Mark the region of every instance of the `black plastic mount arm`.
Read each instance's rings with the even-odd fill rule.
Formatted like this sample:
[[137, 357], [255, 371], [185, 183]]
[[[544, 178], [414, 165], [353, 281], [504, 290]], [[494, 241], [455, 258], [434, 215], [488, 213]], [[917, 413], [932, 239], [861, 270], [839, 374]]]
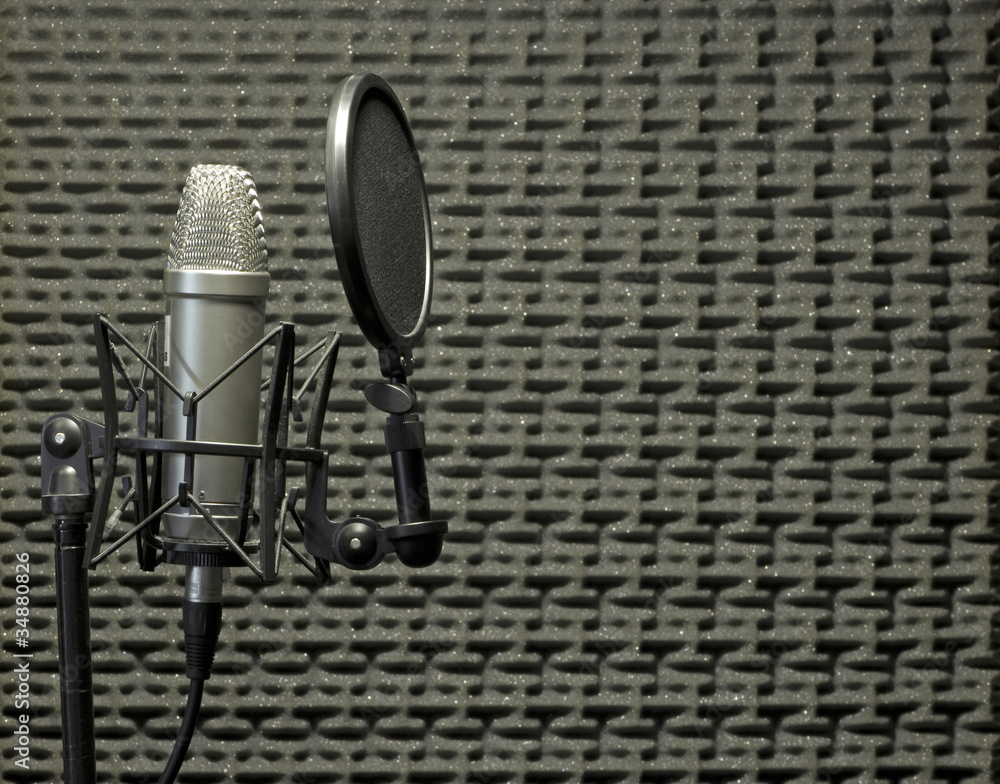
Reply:
[[[394, 552], [407, 567], [416, 568], [429, 566], [440, 556], [447, 527], [446, 520], [430, 520], [430, 507], [423, 450], [426, 444], [423, 425], [412, 411], [416, 405], [415, 393], [407, 384], [395, 381], [371, 384], [365, 390], [365, 396], [373, 406], [389, 414], [384, 427], [386, 450], [391, 457], [399, 525], [385, 528], [366, 518], [355, 517], [336, 523], [327, 519], [325, 510], [328, 457], [324, 454], [322, 465], [307, 473], [307, 493], [304, 530], [305, 548], [315, 557], [356, 569], [368, 569], [379, 563], [385, 555]], [[322, 383], [316, 404], [325, 410], [326, 397]]]
[[321, 464], [316, 468], [313, 481], [307, 481], [305, 509], [303, 519], [304, 544], [307, 551], [320, 560], [341, 565], [354, 570], [372, 569], [388, 554], [395, 553], [405, 565], [415, 568], [431, 565], [441, 553], [444, 535], [447, 531], [447, 522], [442, 520], [410, 522], [386, 528], [367, 518], [353, 517], [337, 522], [328, 519], [326, 513], [326, 500], [328, 469], [328, 456], [325, 452]]

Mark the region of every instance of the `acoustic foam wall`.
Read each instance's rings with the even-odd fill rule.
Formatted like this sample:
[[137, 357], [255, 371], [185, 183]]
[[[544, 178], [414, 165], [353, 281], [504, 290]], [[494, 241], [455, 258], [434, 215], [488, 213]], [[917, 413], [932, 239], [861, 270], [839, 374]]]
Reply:
[[[0, 1], [0, 546], [4, 781], [57, 781], [61, 773], [52, 545], [39, 502], [39, 431], [52, 412], [101, 416], [90, 319], [103, 310], [138, 343], [162, 313], [161, 277], [182, 183], [195, 163], [235, 163], [252, 171], [261, 197], [273, 278], [268, 321], [295, 320], [302, 349], [335, 327], [346, 334], [325, 434], [333, 469], [330, 516], [362, 514], [389, 524], [394, 507], [377, 414], [365, 405], [357, 381], [377, 377], [375, 358], [354, 327], [337, 277], [325, 210], [323, 151], [328, 101], [341, 77], [367, 69], [382, 74], [399, 93], [416, 133], [430, 194], [437, 268], [433, 315], [414, 377], [428, 429], [433, 506], [452, 526], [441, 561], [419, 572], [388, 561], [367, 574], [338, 570], [325, 588], [289, 560], [272, 587], [236, 569], [228, 582], [221, 650], [182, 782], [261, 784], [352, 782], [990, 782], [994, 777], [996, 648], [991, 639], [997, 439], [996, 7], [992, 2], [828, 2], [280, 3], [17, 3]], [[154, 782], [176, 730], [184, 697], [179, 568], [140, 573], [128, 547], [91, 575], [100, 781]], [[13, 767], [14, 556], [31, 558], [31, 771]]]

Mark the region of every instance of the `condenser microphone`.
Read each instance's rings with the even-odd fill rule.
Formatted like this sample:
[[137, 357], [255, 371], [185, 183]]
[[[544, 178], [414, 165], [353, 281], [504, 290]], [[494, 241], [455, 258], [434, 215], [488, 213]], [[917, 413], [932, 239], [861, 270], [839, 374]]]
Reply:
[[[266, 243], [255, 185], [249, 172], [235, 166], [203, 165], [193, 167], [185, 183], [169, 248], [163, 286], [166, 301], [161, 359], [164, 375], [179, 394], [162, 395], [161, 437], [167, 441], [249, 445], [258, 443], [259, 407], [262, 367], [261, 351], [252, 351], [264, 336], [264, 313], [269, 286]], [[159, 537], [165, 562], [186, 566], [183, 624], [187, 677], [191, 679], [184, 719], [160, 783], [173, 782], [185, 757], [196, 725], [205, 680], [209, 679], [221, 626], [223, 569], [240, 562], [231, 543], [253, 548], [248, 536], [252, 465], [242, 458], [180, 450], [162, 456], [161, 495], [178, 500], [159, 519]]]
[[[263, 337], [269, 282], [266, 244], [259, 202], [251, 174], [237, 166], [201, 165], [193, 167], [185, 184], [170, 245], [163, 284], [166, 305], [162, 361], [165, 375], [184, 396], [163, 395], [162, 437], [168, 440], [258, 444], [262, 352], [244, 357]], [[240, 563], [239, 558], [205, 518], [200, 505], [235, 540], [246, 546], [247, 522], [239, 513], [247, 500], [246, 463], [237, 456], [165, 454], [160, 485], [164, 499], [179, 495], [181, 500], [162, 515], [159, 532], [165, 562], [188, 566], [187, 599], [213, 601], [220, 589], [222, 568]], [[216, 380], [242, 358], [246, 360], [221, 382]], [[192, 411], [191, 399], [204, 394]]]

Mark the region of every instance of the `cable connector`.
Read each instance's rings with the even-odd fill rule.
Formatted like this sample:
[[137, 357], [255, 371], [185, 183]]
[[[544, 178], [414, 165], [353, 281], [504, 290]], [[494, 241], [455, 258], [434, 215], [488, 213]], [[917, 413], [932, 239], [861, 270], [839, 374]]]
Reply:
[[185, 600], [182, 607], [186, 665], [186, 675], [191, 680], [205, 680], [209, 679], [221, 628], [222, 602], [200, 602]]

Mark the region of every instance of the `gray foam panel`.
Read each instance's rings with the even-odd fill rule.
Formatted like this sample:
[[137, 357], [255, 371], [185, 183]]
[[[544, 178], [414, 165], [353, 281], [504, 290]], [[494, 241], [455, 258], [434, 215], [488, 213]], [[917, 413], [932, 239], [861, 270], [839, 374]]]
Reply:
[[[268, 321], [295, 320], [303, 348], [334, 327], [346, 333], [324, 438], [331, 455], [330, 514], [392, 519], [394, 505], [377, 413], [367, 408], [354, 381], [377, 376], [375, 357], [352, 323], [336, 272], [325, 210], [323, 154], [327, 104], [340, 78], [364, 70], [380, 72], [400, 95], [417, 137], [428, 185], [437, 255], [436, 300], [414, 379], [427, 421], [433, 506], [452, 526], [441, 561], [415, 572], [392, 562], [321, 587], [289, 561], [278, 584], [266, 587], [237, 569], [227, 587], [222, 644], [182, 782], [261, 784], [352, 782], [989, 782], [995, 777], [995, 523], [997, 390], [997, 185], [996, 10], [993, 2], [789, 2], [319, 3], [17, 3], [0, 1], [0, 531], [3, 717], [13, 727], [13, 556], [31, 554], [32, 770], [16, 769], [9, 733], [0, 743], [3, 781], [51, 782], [61, 775], [51, 529], [39, 506], [39, 431], [50, 413], [101, 414], [90, 318], [103, 310], [138, 342], [162, 313], [161, 277], [182, 183], [195, 163], [234, 163], [253, 172], [261, 200], [274, 279]], [[179, 568], [140, 573], [128, 547], [91, 576], [100, 781], [151, 782], [159, 774], [184, 702]]]

